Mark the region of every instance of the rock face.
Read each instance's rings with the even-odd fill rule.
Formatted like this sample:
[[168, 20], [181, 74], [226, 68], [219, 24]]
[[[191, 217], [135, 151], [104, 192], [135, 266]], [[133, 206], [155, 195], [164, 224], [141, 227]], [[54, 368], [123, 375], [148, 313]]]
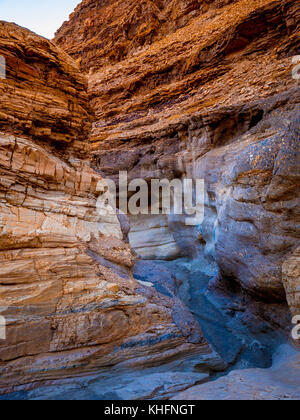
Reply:
[[233, 0], [187, 0], [153, 0], [145, 2], [130, 0], [121, 1], [115, 0], [98, 1], [92, 0], [83, 0], [71, 16], [69, 22], [65, 22], [61, 28], [57, 31], [55, 39], [57, 43], [63, 45], [67, 43], [69, 54], [78, 59], [83, 70], [103, 68], [106, 64], [116, 64], [155, 42], [173, 34], [179, 29], [185, 27], [196, 17], [203, 15], [209, 11], [217, 12], [222, 7], [235, 1]]
[[[216, 356], [218, 367], [233, 364], [244, 351], [250, 357], [266, 350], [255, 338], [258, 331], [262, 337], [271, 330], [290, 331], [288, 303], [294, 315], [299, 313], [299, 189], [300, 185], [299, 90], [298, 79], [292, 77], [292, 57], [299, 53], [299, 3], [291, 0], [155, 0], [146, 2], [134, 0], [84, 0], [56, 34], [55, 44], [11, 24], [0, 22], [0, 53], [7, 62], [7, 79], [0, 79], [0, 207], [0, 314], [7, 320], [7, 339], [0, 342], [0, 392], [19, 389], [14, 385], [60, 378], [114, 365], [129, 368], [148, 365], [199, 350], [210, 353], [198, 322], [207, 314], [204, 325], [212, 347], [227, 351], [225, 363]], [[124, 169], [130, 178], [205, 179], [205, 219], [201, 226], [187, 228], [180, 216], [132, 217], [128, 243], [129, 224], [125, 215], [102, 211], [107, 178], [115, 178]], [[188, 256], [190, 289], [195, 293], [189, 296], [179, 271], [173, 275], [168, 266], [142, 260], [135, 263], [131, 248], [144, 259], [174, 260]], [[169, 373], [169, 384], [159, 397], [170, 397], [180, 382], [179, 391], [204, 378], [196, 375], [189, 381], [185, 375]], [[196, 319], [181, 300], [182, 295], [190, 298]], [[150, 379], [156, 388], [162, 377], [154, 372]], [[151, 385], [138, 395], [152, 395]], [[237, 330], [231, 347], [231, 340], [230, 328]], [[209, 314], [204, 313], [198, 302], [204, 302]], [[251, 328], [249, 343], [242, 338]], [[101, 396], [103, 389], [99, 384], [95, 387]], [[209, 326], [213, 318], [217, 323], [214, 329]]]
[[86, 145], [90, 129], [91, 115], [89, 108], [85, 77], [81, 75], [73, 61], [67, 54], [60, 50], [47, 40], [28, 31], [22, 31], [18, 26], [0, 21], [0, 55], [5, 58], [7, 78], [5, 81], [1, 80], [0, 90], [1, 94], [1, 110], [0, 117], [1, 131], [30, 138], [43, 143], [49, 147], [54, 146], [62, 150], [72, 143], [72, 148], [83, 154], [87, 151]]
[[[93, 148], [103, 171], [111, 175], [117, 168], [131, 171], [134, 176], [142, 174], [145, 178], [161, 172], [164, 176], [180, 174], [185, 168], [179, 167], [173, 155], [193, 149], [198, 157], [215, 147], [230, 141], [240, 131], [244, 132], [259, 119], [261, 113], [252, 107], [239, 118], [239, 111], [259, 97], [264, 98], [296, 87], [291, 75], [292, 66], [291, 58], [297, 51], [297, 30], [299, 7], [294, 1], [255, 0], [251, 1], [176, 2], [177, 14], [186, 8], [192, 15], [186, 15], [185, 22], [173, 15], [173, 28], [167, 36], [161, 36], [132, 50], [134, 35], [128, 34], [126, 38], [129, 52], [115, 62], [108, 54], [104, 64], [98, 57], [104, 53], [96, 41], [109, 44], [109, 50], [112, 54], [120, 45], [117, 37], [111, 33], [111, 38], [98, 35], [98, 26], [105, 30], [97, 15], [105, 16], [107, 9], [111, 10], [110, 19], [119, 9], [119, 2], [108, 2], [86, 1], [80, 4], [69, 20], [58, 32], [55, 41], [74, 57], [86, 57], [87, 62], [83, 70], [90, 70], [89, 91], [92, 106], [95, 111], [95, 120], [92, 134]], [[144, 14], [140, 2], [122, 1], [122, 21], [125, 25], [124, 8], [135, 7], [135, 19], [151, 20], [149, 14]], [[174, 6], [174, 2], [161, 2], [162, 15], [168, 15], [170, 3]], [[122, 32], [122, 24], [116, 19], [114, 28]], [[135, 30], [137, 24], [128, 18], [128, 26]], [[85, 28], [83, 23], [89, 12], [89, 23]], [[108, 21], [106, 30], [112, 30]], [[155, 7], [155, 2], [147, 2], [151, 6]], [[100, 65], [94, 66], [92, 61], [96, 61]], [[80, 34], [80, 26], [85, 38]]]
[[144, 366], [129, 370], [110, 367], [94, 374], [86, 376], [74, 378], [68, 378], [58, 381], [54, 384], [47, 384], [36, 389], [31, 389], [19, 391], [8, 395], [0, 396], [0, 400], [75, 400], [114, 400], [163, 400], [171, 398], [181, 391], [209, 380], [209, 375], [200, 371], [195, 369], [196, 364], [203, 359], [204, 365], [206, 357], [212, 360], [214, 356], [199, 353], [190, 355], [186, 359], [184, 356], [178, 360], [172, 360], [167, 363], [149, 368]]
[[[81, 75], [73, 60], [52, 43], [12, 24], [0, 23], [0, 54], [5, 57], [7, 66], [7, 79], [0, 79], [1, 102], [0, 107], [1, 127], [0, 144], [0, 315], [6, 319], [6, 340], [0, 340], [0, 391], [5, 392], [30, 382], [52, 379], [134, 359], [134, 363], [149, 363], [153, 360], [166, 358], [193, 350], [196, 342], [188, 337], [192, 332], [182, 328], [173, 314], [176, 303], [173, 297], [164, 298], [150, 287], [143, 286], [131, 276], [134, 259], [129, 246], [124, 242], [122, 228], [116, 214], [100, 212], [106, 185], [105, 179], [91, 168], [89, 157], [89, 126], [92, 116], [88, 104], [85, 77]], [[206, 346], [198, 324], [198, 346]], [[185, 317], [184, 306], [179, 309]]]
[[290, 255], [283, 265], [283, 279], [288, 301], [293, 315], [299, 315], [300, 301], [300, 283], [299, 285], [300, 279], [300, 248], [298, 247], [291, 256]]
[[[249, 294], [266, 303], [284, 303], [286, 299], [285, 284], [291, 301], [295, 302], [299, 285], [299, 276], [286, 273], [284, 282], [282, 276], [283, 265], [299, 246], [299, 187], [300, 183], [299, 100], [299, 83], [292, 75], [292, 57], [299, 53], [299, 4], [293, 0], [181, 1], [122, 2], [122, 15], [117, 1], [99, 2], [86, 0], [80, 4], [56, 35], [55, 41], [80, 62], [82, 70], [89, 74], [89, 92], [90, 102], [95, 114], [91, 137], [94, 165], [105, 175], [114, 178], [119, 170], [128, 170], [130, 179], [140, 177], [148, 181], [152, 178], [204, 178], [206, 185], [206, 212], [201, 231], [188, 231], [179, 220], [156, 220], [138, 217], [132, 220], [131, 243], [136, 252], [144, 258], [160, 258], [173, 259], [180, 256], [196, 254], [213, 258], [220, 270], [219, 282], [213, 286], [226, 289], [237, 283]], [[293, 311], [299, 311], [299, 303], [295, 309], [292, 302]]]
[[267, 370], [255, 369], [231, 372], [228, 376], [223, 377], [214, 382], [193, 387], [182, 393], [178, 394], [173, 398], [176, 400], [264, 400], [299, 400], [300, 394], [300, 354], [294, 350], [282, 346], [279, 353], [275, 356], [272, 368]]

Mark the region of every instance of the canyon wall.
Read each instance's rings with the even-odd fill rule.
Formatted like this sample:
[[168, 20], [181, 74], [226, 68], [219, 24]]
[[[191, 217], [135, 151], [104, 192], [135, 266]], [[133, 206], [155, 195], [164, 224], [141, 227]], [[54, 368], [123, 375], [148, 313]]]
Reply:
[[6, 321], [6, 340], [0, 339], [0, 392], [14, 391], [24, 384], [68, 376], [103, 367], [128, 362], [145, 364], [194, 350], [196, 342], [204, 351], [209, 351], [199, 326], [189, 315], [183, 304], [178, 303], [174, 292], [162, 298], [151, 286], [135, 280], [132, 274], [134, 259], [129, 246], [123, 239], [126, 234], [126, 221], [120, 221], [115, 213], [103, 210], [104, 192], [107, 187], [105, 179], [96, 171], [91, 169], [89, 135], [93, 114], [89, 107], [86, 78], [79, 71], [74, 61], [66, 53], [49, 41], [13, 24], [0, 22], [0, 55], [6, 59], [6, 79], [0, 79], [1, 104], [0, 109], [0, 314]]
[[[0, 22], [0, 54], [6, 58], [7, 78], [0, 80], [0, 207], [0, 315], [7, 320], [6, 339], [0, 341], [0, 392], [14, 390], [27, 383], [56, 379], [115, 365], [124, 367], [145, 366], [197, 351], [210, 352], [198, 321], [205, 316], [221, 321], [218, 326], [204, 325], [206, 338], [219, 350], [226, 363], [234, 363], [242, 352], [261, 355], [266, 350], [255, 342], [256, 333], [268, 340], [267, 332], [291, 328], [288, 302], [292, 314], [299, 314], [299, 189], [300, 185], [299, 114], [299, 80], [292, 77], [292, 58], [299, 53], [299, 3], [289, 0], [155, 0], [146, 2], [126, 0], [84, 0], [58, 31], [53, 43], [13, 24]], [[123, 215], [103, 211], [107, 178], [117, 179], [119, 171], [128, 171], [129, 179], [142, 178], [148, 182], [153, 178], [203, 178], [205, 182], [205, 220], [200, 226], [187, 227], [182, 218], [171, 215], [132, 217], [128, 243], [129, 222]], [[203, 276], [209, 282], [205, 300], [199, 293]], [[185, 277], [188, 269], [191, 295], [187, 297]], [[182, 302], [192, 305], [193, 316]]]
[[115, 179], [119, 170], [128, 170], [130, 179], [141, 177], [149, 182], [151, 178], [204, 178], [206, 183], [206, 210], [204, 223], [196, 229], [187, 229], [180, 220], [145, 216], [132, 219], [131, 245], [140, 256], [147, 259], [172, 259], [195, 254], [214, 259], [219, 268], [219, 276], [211, 281], [211, 288], [227, 290], [238, 285], [249, 295], [265, 303], [284, 303], [287, 295], [293, 313], [299, 313], [299, 277], [298, 273], [300, 157], [299, 126], [299, 81], [292, 77], [292, 58], [299, 53], [299, 4], [293, 0], [179, 1], [86, 1], [80, 4], [56, 34], [55, 42], [79, 62], [82, 70], [89, 75], [89, 99], [95, 115], [92, 127], [91, 146], [94, 166], [104, 175]]

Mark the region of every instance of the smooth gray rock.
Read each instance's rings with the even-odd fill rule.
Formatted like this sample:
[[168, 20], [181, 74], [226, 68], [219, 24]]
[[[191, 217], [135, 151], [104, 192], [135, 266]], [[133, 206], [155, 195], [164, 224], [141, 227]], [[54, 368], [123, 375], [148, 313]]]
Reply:
[[178, 400], [300, 400], [300, 352], [292, 349], [287, 346], [281, 346], [278, 353], [275, 357], [273, 366], [269, 369], [253, 369], [232, 371], [230, 374], [212, 382], [194, 387], [176, 395], [171, 399]]

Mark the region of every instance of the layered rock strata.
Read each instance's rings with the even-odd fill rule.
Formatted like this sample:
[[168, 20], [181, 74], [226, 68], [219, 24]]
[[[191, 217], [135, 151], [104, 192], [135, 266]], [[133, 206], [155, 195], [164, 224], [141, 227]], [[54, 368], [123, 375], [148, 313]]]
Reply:
[[173, 399], [180, 400], [239, 400], [243, 401], [248, 400], [299, 400], [299, 385], [300, 387], [299, 362], [300, 354], [294, 350], [282, 345], [274, 358], [274, 365], [269, 369], [264, 370], [260, 369], [243, 370], [239, 370], [232, 372], [227, 376], [221, 378], [214, 382], [193, 387], [182, 393], [176, 395]]
[[[57, 33], [54, 44], [12, 24], [0, 22], [0, 54], [6, 58], [7, 79], [0, 79], [0, 172], [0, 217], [0, 306], [7, 323], [7, 338], [0, 342], [0, 389], [4, 392], [33, 381], [50, 380], [113, 365], [130, 368], [158, 362], [195, 350], [207, 351], [200, 327], [178, 296], [178, 290], [186, 287], [181, 274], [172, 275], [165, 266], [158, 268], [139, 261], [133, 271], [134, 259], [126, 238], [130, 226], [122, 214], [103, 213], [102, 194], [106, 177], [116, 179], [120, 170], [127, 170], [130, 178], [203, 178], [206, 184], [205, 219], [201, 226], [187, 228], [180, 217], [132, 217], [129, 239], [135, 252], [143, 258], [166, 260], [187, 256], [204, 265], [209, 281], [208, 295], [210, 312], [221, 317], [218, 306], [227, 304], [226, 323], [239, 332], [240, 324], [263, 335], [271, 329], [290, 328], [287, 300], [294, 315], [299, 313], [299, 133], [299, 87], [292, 58], [299, 53], [299, 4], [291, 0], [198, 0], [108, 1], [84, 0]], [[202, 275], [191, 271], [195, 301]], [[209, 327], [210, 342], [223, 338], [214, 335]], [[230, 364], [237, 355], [228, 353]], [[200, 319], [204, 314], [196, 307]]]
[[[131, 276], [134, 259], [128, 244], [123, 241], [123, 232], [117, 213], [103, 211], [103, 193], [107, 187], [105, 179], [90, 167], [88, 134], [92, 115], [89, 108], [85, 76], [81, 75], [74, 61], [51, 42], [15, 25], [0, 22], [0, 54], [6, 58], [6, 79], [0, 79], [1, 104], [0, 167], [0, 316], [6, 320], [6, 338], [0, 340], [0, 392], [11, 391], [24, 384], [73, 375], [134, 359], [134, 363], [145, 364], [194, 350], [196, 343], [207, 350], [199, 325], [194, 320], [184, 329], [174, 316], [176, 301], [173, 296], [163, 297], [149, 285], [141, 284]], [[178, 309], [184, 319], [186, 311], [183, 305]]]
[[206, 183], [206, 218], [200, 230], [189, 231], [177, 220], [132, 220], [131, 245], [144, 258], [173, 259], [183, 254], [194, 255], [195, 248], [200, 248], [200, 255], [211, 257], [217, 262], [220, 272], [219, 283], [214, 285], [220, 288], [238, 284], [249, 294], [266, 303], [284, 303], [286, 299], [285, 284], [294, 313], [300, 309], [293, 307], [299, 286], [299, 276], [290, 275], [286, 262], [291, 260], [299, 245], [299, 90], [298, 79], [292, 76], [295, 65], [292, 60], [299, 52], [299, 4], [291, 0], [190, 1], [134, 2], [122, 0], [122, 9], [127, 11], [121, 16], [119, 11], [120, 1], [100, 2], [86, 0], [80, 4], [56, 35], [55, 41], [80, 62], [82, 70], [89, 74], [89, 92], [90, 102], [95, 114], [91, 136], [94, 165], [107, 176], [115, 178], [118, 170], [128, 170], [130, 179], [140, 177], [149, 180], [153, 178], [204, 178]]

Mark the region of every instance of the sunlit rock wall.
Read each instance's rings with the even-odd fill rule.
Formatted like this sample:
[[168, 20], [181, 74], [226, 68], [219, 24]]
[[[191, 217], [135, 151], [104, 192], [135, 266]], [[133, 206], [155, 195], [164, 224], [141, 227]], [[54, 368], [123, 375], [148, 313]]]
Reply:
[[55, 41], [80, 62], [82, 70], [89, 75], [89, 92], [90, 102], [95, 114], [91, 139], [94, 164], [104, 174], [115, 179], [119, 170], [127, 170], [131, 179], [141, 177], [148, 181], [152, 178], [204, 177], [206, 184], [206, 203], [205, 222], [184, 239], [184, 224], [169, 218], [168, 227], [161, 220], [154, 229], [161, 234], [161, 243], [153, 242], [154, 232], [152, 222], [133, 221], [131, 238], [133, 246], [144, 257], [173, 259], [180, 256], [182, 247], [190, 255], [198, 257], [198, 252], [217, 261], [224, 286], [236, 282], [251, 295], [268, 302], [285, 302], [286, 296], [282, 274], [282, 266], [299, 244], [299, 89], [299, 82], [293, 75], [293, 57], [299, 55], [299, 3], [289, 0], [193, 1], [189, 2], [169, 1], [143, 3], [126, 1], [120, 2], [108, 1], [104, 3], [85, 0], [57, 33]]

